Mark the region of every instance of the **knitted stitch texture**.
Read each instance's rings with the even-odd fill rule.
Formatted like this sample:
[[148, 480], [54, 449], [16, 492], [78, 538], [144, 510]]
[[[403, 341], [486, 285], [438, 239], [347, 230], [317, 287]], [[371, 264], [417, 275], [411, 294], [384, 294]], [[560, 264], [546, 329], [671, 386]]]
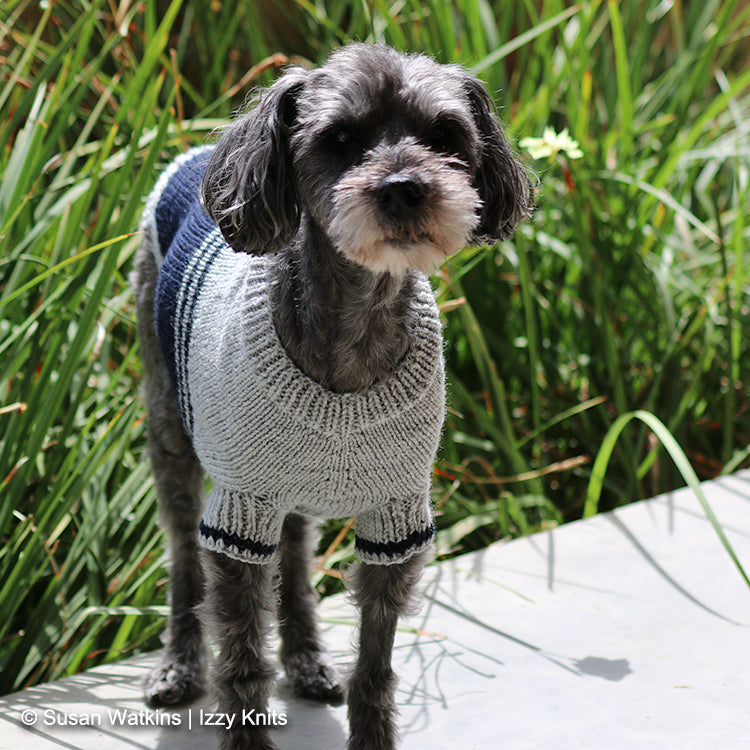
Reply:
[[429, 281], [421, 275], [413, 303], [417, 319], [408, 353], [390, 377], [364, 392], [339, 394], [327, 390], [301, 372], [288, 357], [276, 333], [269, 303], [269, 270], [266, 258], [233, 252], [200, 205], [197, 192], [209, 150], [199, 149], [182, 156], [163, 174], [147, 204], [141, 226], [160, 266], [156, 297], [156, 329], [177, 397], [180, 414], [200, 461], [214, 482], [200, 524], [200, 544], [245, 562], [268, 563], [278, 546], [284, 515], [293, 512], [324, 518], [356, 516], [355, 552], [362, 561], [387, 565], [405, 560], [431, 543], [434, 531], [429, 493], [431, 471], [444, 420], [444, 376], [441, 322]]

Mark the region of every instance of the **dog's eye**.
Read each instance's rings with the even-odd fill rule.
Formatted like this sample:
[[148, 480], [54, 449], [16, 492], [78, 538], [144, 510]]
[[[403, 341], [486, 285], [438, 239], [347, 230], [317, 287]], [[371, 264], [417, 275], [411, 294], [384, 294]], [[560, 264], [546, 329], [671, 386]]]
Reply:
[[324, 141], [330, 146], [334, 148], [351, 148], [356, 142], [356, 138], [355, 133], [352, 127], [344, 125], [337, 125], [326, 130], [323, 135]]
[[437, 121], [432, 127], [431, 131], [430, 136], [433, 141], [438, 143], [444, 140], [448, 134], [448, 127], [445, 122]]
[[461, 145], [460, 126], [456, 123], [446, 118], [440, 118], [431, 125], [428, 136], [429, 145], [436, 150], [446, 153], [453, 153], [458, 154], [461, 150]]

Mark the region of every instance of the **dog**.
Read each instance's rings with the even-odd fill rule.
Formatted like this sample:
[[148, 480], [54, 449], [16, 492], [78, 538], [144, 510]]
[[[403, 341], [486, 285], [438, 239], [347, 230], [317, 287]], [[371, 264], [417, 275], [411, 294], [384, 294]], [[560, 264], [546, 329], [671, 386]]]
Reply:
[[[460, 66], [439, 64], [425, 54], [405, 55], [385, 46], [354, 43], [338, 49], [320, 69], [291, 68], [258, 95], [249, 111], [233, 120], [214, 144], [183, 154], [163, 173], [145, 207], [134, 279], [148, 421], [148, 448], [170, 551], [169, 616], [162, 662], [147, 681], [146, 700], [152, 707], [182, 704], [203, 693], [207, 672], [221, 713], [239, 718], [244, 710], [264, 714], [275, 674], [264, 648], [275, 615], [279, 621], [281, 662], [294, 693], [311, 700], [348, 704], [349, 750], [392, 750], [398, 741], [391, 652], [398, 618], [412, 609], [421, 570], [431, 554], [434, 527], [429, 495], [431, 472], [444, 420], [443, 346], [440, 319], [427, 274], [462, 247], [505, 239], [532, 210], [533, 192], [528, 174], [507, 142], [484, 86]], [[356, 516], [356, 564], [347, 583], [360, 610], [359, 652], [345, 692], [319, 635], [309, 569], [317, 540], [315, 518]], [[222, 749], [267, 750], [275, 747], [267, 727], [237, 723], [218, 735]], [[219, 652], [211, 670], [207, 665], [204, 628]], [[204, 504], [204, 471], [214, 485]]]

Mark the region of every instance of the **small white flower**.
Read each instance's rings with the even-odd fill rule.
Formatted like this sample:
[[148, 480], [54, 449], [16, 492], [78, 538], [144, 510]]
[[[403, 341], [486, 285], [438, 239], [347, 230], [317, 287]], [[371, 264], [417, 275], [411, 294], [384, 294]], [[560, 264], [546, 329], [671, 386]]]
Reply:
[[571, 159], [577, 159], [582, 157], [583, 153], [579, 147], [578, 142], [571, 138], [567, 128], [557, 135], [552, 127], [547, 126], [544, 131], [542, 138], [527, 137], [521, 140], [519, 145], [527, 150], [533, 159], [549, 158], [552, 162], [559, 153], [564, 152]]

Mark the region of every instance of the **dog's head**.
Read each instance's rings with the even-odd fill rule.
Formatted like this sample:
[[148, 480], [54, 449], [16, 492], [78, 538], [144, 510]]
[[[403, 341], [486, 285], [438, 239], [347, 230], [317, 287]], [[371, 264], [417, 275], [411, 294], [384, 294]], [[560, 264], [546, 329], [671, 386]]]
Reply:
[[383, 45], [351, 44], [336, 51], [322, 68], [310, 71], [293, 67], [259, 96], [254, 108], [228, 126], [214, 149], [201, 187], [204, 205], [234, 250], [259, 254], [274, 251], [288, 244], [297, 232], [304, 211], [342, 254], [372, 271], [398, 273], [412, 267], [429, 273], [445, 258], [470, 243], [491, 242], [509, 235], [516, 224], [530, 213], [532, 198], [528, 177], [505, 140], [490, 98], [480, 82], [459, 66], [440, 65], [425, 55], [403, 55]]

